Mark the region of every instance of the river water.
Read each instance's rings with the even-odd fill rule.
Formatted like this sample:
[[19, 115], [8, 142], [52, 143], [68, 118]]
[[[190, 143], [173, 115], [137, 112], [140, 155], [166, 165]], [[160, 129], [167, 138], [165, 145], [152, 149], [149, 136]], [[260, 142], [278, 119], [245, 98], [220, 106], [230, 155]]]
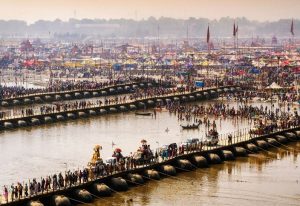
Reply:
[[[73, 121], [69, 121], [46, 125], [0, 132], [0, 155], [1, 159], [0, 180], [0, 185], [7, 185], [18, 182], [28, 182], [28, 179], [37, 178], [59, 172], [63, 172], [67, 170], [81, 169], [86, 166], [92, 155], [94, 146], [99, 143], [103, 148], [101, 154], [104, 159], [111, 156], [113, 149], [113, 144], [122, 149], [125, 156], [134, 151], [140, 146], [140, 139], [146, 139], [153, 149], [166, 144], [183, 142], [188, 138], [201, 138], [205, 136], [206, 129], [202, 126], [197, 130], [182, 130], [176, 116], [172, 115], [167, 112], [158, 112], [156, 117], [146, 116], [135, 116], [134, 112], [101, 116]], [[127, 192], [96, 202], [95, 205], [121, 205], [125, 204], [142, 205], [229, 205], [243, 202], [243, 205], [258, 203], [271, 205], [285, 203], [300, 204], [300, 184], [299, 162], [296, 152], [287, 154], [285, 150], [273, 151], [280, 154], [284, 157], [280, 160], [270, 159], [270, 154], [264, 155], [262, 154], [212, 167], [207, 169], [200, 169], [194, 172], [180, 174], [176, 178], [166, 178], [158, 182], [151, 181], [144, 186], [131, 189]], [[219, 133], [225, 135], [229, 132], [251, 128], [249, 120], [241, 120], [237, 121], [232, 119], [220, 120], [216, 120]], [[196, 104], [207, 104], [220, 100], [214, 100], [209, 102], [200, 102]], [[300, 151], [300, 145], [290, 145]], [[230, 106], [237, 106], [237, 102], [230, 102]], [[256, 105], [269, 105], [269, 103], [256, 103]]]
[[251, 206], [255, 205], [259, 206], [274, 205], [300, 205], [300, 165], [299, 152], [293, 152], [293, 148], [300, 150], [300, 143], [289, 144], [290, 149], [272, 149], [271, 151], [277, 154], [277, 158], [271, 153], [264, 153], [252, 155], [244, 158], [239, 158], [235, 161], [229, 162], [225, 162], [220, 165], [214, 165], [205, 169], [199, 169], [189, 172], [178, 173], [176, 177], [170, 178], [164, 178], [159, 181], [149, 181], [144, 185], [130, 188], [127, 192], [117, 193], [111, 197], [97, 200], [92, 204], [96, 206], [123, 205], [149, 205], [153, 206], [170, 205], [204, 205], [214, 206], [217, 205], [238, 205]]

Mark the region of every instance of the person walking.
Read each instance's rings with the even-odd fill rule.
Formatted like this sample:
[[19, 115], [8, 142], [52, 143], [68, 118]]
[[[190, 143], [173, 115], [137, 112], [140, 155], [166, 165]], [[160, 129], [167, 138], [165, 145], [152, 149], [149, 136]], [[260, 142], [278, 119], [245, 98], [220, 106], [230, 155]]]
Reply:
[[20, 183], [18, 183], [18, 187], [19, 199], [23, 197], [23, 185]]
[[15, 189], [13, 183], [11, 186], [11, 201], [13, 202], [14, 201], [14, 197]]
[[232, 144], [232, 134], [229, 134], [228, 137], [228, 144]]
[[8, 190], [6, 186], [4, 186], [4, 190], [3, 193], [5, 200], [6, 203], [8, 203]]
[[24, 193], [26, 198], [28, 197], [28, 186], [26, 182], [24, 189]]

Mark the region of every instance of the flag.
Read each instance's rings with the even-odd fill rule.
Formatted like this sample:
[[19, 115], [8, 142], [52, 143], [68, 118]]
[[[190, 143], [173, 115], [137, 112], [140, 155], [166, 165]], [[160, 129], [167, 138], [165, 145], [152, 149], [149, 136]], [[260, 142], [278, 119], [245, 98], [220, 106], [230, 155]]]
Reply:
[[210, 32], [209, 27], [208, 25], [207, 32], [207, 43], [209, 43], [210, 39]]
[[233, 30], [233, 36], [235, 37], [237, 35], [238, 29], [238, 25], [234, 24], [236, 23], [234, 21]]
[[235, 23], [234, 21], [233, 30], [233, 35], [235, 38], [236, 34], [236, 30]]
[[293, 36], [294, 34], [294, 24], [292, 19], [291, 27], [290, 31]]

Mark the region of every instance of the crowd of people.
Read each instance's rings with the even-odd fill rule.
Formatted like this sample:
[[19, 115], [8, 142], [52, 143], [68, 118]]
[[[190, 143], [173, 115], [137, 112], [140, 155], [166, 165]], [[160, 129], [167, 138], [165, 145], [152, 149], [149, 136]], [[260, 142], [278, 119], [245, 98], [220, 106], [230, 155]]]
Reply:
[[[285, 128], [289, 126], [288, 124], [297, 124], [297, 122], [300, 122], [300, 117], [297, 111], [291, 111], [291, 108], [288, 106], [285, 110], [278, 107], [276, 109], [273, 103], [271, 106], [255, 106], [248, 104], [240, 104], [236, 107], [225, 104], [221, 102], [212, 103], [205, 106], [203, 105], [182, 105], [177, 102], [171, 102], [169, 105], [168, 103], [166, 107], [170, 113], [176, 115], [179, 121], [183, 121], [204, 124], [209, 129], [211, 125], [214, 130], [216, 128], [216, 124], [215, 120], [220, 118], [221, 119], [231, 118], [236, 120], [239, 119], [245, 119], [251, 121], [256, 121], [257, 125], [268, 124], [265, 122], [269, 121], [281, 128]], [[209, 117], [209, 116], [216, 117], [212, 122]]]
[[[79, 169], [73, 171], [69, 170], [64, 173], [60, 173], [46, 176], [47, 177], [41, 177], [39, 182], [36, 178], [28, 181], [28, 183], [21, 183], [19, 182], [15, 185], [13, 184], [9, 186], [3, 186], [3, 195], [5, 202], [21, 200], [19, 199], [27, 198], [41, 194], [83, 184], [90, 181], [120, 172], [138, 168], [139, 167], [143, 167], [147, 165], [157, 163], [183, 154], [202, 150], [198, 147], [180, 147], [180, 150], [177, 150], [177, 146], [175, 147], [170, 147], [166, 150], [168, 154], [166, 155], [162, 150], [158, 149], [154, 152], [150, 149], [150, 145], [144, 144], [136, 151], [143, 151], [141, 158], [149, 161], [141, 161], [136, 155], [136, 153], [131, 153], [127, 156], [123, 156], [120, 151], [115, 150], [112, 155], [113, 158], [109, 161], [104, 162], [102, 161], [91, 167]], [[148, 156], [146, 158], [146, 153], [154, 153], [154, 155]]]
[[[113, 157], [116, 157], [115, 161], [107, 162], [102, 163], [90, 168], [84, 168], [81, 170], [67, 171], [63, 174], [61, 173], [48, 176], [40, 180], [34, 179], [26, 183], [18, 183], [3, 187], [3, 196], [6, 202], [10, 200], [14, 201], [22, 198], [26, 198], [47, 192], [54, 191], [78, 185], [109, 175], [120, 172], [145, 166], [144, 164], [150, 164], [169, 159], [187, 153], [202, 150], [203, 146], [202, 142], [187, 146], [181, 145], [178, 147], [173, 145], [165, 149], [156, 150], [149, 161], [143, 161], [142, 165], [137, 159], [134, 152], [127, 156], [120, 155], [114, 153]], [[216, 129], [216, 122], [209, 117], [213, 116], [216, 120], [216, 118], [254, 119], [258, 116], [262, 116], [265, 118], [259, 120], [258, 124], [265, 124], [267, 119], [280, 124], [281, 128], [288, 128], [293, 125], [299, 125], [300, 119], [297, 112], [292, 112], [289, 104], [287, 106], [287, 111], [283, 111], [279, 108], [275, 108], [274, 104], [269, 107], [249, 105], [242, 101], [243, 97], [251, 98], [255, 96], [255, 91], [250, 93], [238, 94], [234, 96], [240, 104], [236, 107], [220, 102], [213, 103], [206, 105], [183, 105], [176, 101], [167, 102], [166, 108], [170, 113], [176, 115], [179, 121], [183, 121], [194, 122], [206, 125], [209, 130], [212, 125], [212, 130]], [[25, 116], [44, 114], [81, 109], [91, 108], [100, 106], [126, 102], [163, 95], [175, 94], [194, 91], [194, 87], [184, 87], [178, 88], [174, 87], [168, 88], [160, 86], [159, 87], [137, 88], [134, 92], [127, 95], [110, 97], [105, 97], [104, 100], [86, 100], [67, 102], [61, 102], [50, 105], [45, 105], [24, 109], [19, 109], [13, 112], [14, 115]], [[106, 84], [91, 83], [69, 84], [65, 82], [58, 82], [56, 86], [52, 85], [53, 90], [43, 91], [42, 92], [71, 90], [76, 89], [80, 90], [97, 88], [110, 85], [110, 82]], [[2, 91], [1, 97], [7, 98], [16, 95], [23, 95], [41, 91], [21, 90], [7, 90]], [[288, 100], [295, 97], [291, 96], [283, 95], [281, 100]], [[0, 119], [6, 117], [5, 113], [0, 112]], [[233, 143], [231, 134], [228, 138], [228, 142]], [[224, 95], [231, 96], [232, 92]], [[146, 148], [139, 148], [142, 151]], [[115, 84], [122, 82], [112, 82]]]
[[[168, 160], [184, 154], [202, 151], [204, 144], [202, 141], [192, 141], [185, 145], [182, 144], [178, 147], [176, 143], [169, 144], [167, 148], [157, 148], [155, 152], [150, 149], [150, 145], [145, 144], [136, 151], [141, 152], [142, 155], [137, 157], [136, 154], [131, 152], [128, 156], [123, 156], [120, 149], [117, 149], [113, 152], [111, 160], [102, 161], [97, 163], [96, 165], [85, 168], [72, 171], [70, 170], [64, 172], [66, 173], [60, 173], [46, 176], [39, 181], [36, 179], [23, 184], [19, 182], [15, 185], [7, 186], [3, 186], [3, 195], [5, 202], [14, 201], [24, 198], [28, 198], [36, 195], [80, 185], [81, 184], [98, 179], [103, 177], [125, 171], [130, 170]], [[249, 114], [253, 112], [256, 114], [269, 114], [269, 109], [262, 107], [256, 107], [248, 106], [240, 107], [238, 110], [231, 108], [226, 109], [227, 105], [217, 104], [213, 104], [206, 107], [186, 106], [180, 105], [175, 107], [171, 105], [169, 105], [170, 112], [181, 113], [187, 111], [191, 113], [197, 109], [202, 112], [199, 112], [214, 114], [215, 109], [219, 110], [223, 108], [223, 111], [235, 113], [238, 111], [244, 114]], [[228, 134], [228, 144], [232, 144], [233, 138], [232, 134]], [[149, 151], [154, 154], [149, 156], [141, 151]], [[293, 126], [298, 125], [299, 121], [299, 116], [297, 122]], [[291, 126], [293, 125], [287, 125], [286, 129]]]
[[50, 81], [45, 88], [26, 88], [22, 86], [6, 86], [0, 85], [0, 100], [3, 99], [22, 96], [39, 93], [60, 92], [66, 91], [83, 90], [88, 90], [105, 88], [105, 87], [117, 85], [126, 83], [146, 81], [149, 82], [155, 82], [155, 83], [168, 85], [172, 83], [168, 81], [156, 80], [152, 78], [137, 77], [133, 77], [129, 79], [123, 79], [109, 80], [101, 82], [91, 81], [83, 80], [85, 81], [75, 80], [67, 80], [61, 81], [63, 80], [58, 80]]
[[[112, 161], [99, 163], [95, 166], [72, 171], [68, 170], [64, 174], [60, 173], [41, 178], [39, 182], [37, 179], [22, 184], [20, 182], [15, 185], [7, 186], [3, 186], [3, 196], [6, 202], [18, 200], [22, 198], [26, 198], [47, 192], [54, 191], [75, 186], [109, 175], [124, 171], [167, 160], [183, 154], [203, 150], [203, 142], [197, 142], [186, 145], [181, 145], [177, 148], [177, 144], [171, 144], [165, 149], [160, 148], [155, 151], [148, 161], [139, 161], [135, 153], [131, 153], [127, 156], [123, 156], [120, 151], [114, 151], [112, 157], [116, 157]], [[181, 105], [175, 102], [172, 102], [166, 106], [170, 113], [178, 115], [178, 119], [182, 119], [191, 120], [192, 118], [196, 118], [207, 116], [206, 120], [195, 120], [204, 122], [208, 125], [210, 125], [210, 121], [209, 116], [221, 117], [238, 117], [251, 118], [258, 115], [262, 115], [269, 119], [279, 119], [283, 117], [290, 117], [293, 115], [285, 111], [281, 111], [277, 109], [260, 106], [261, 107], [244, 104], [235, 108], [222, 103], [209, 104], [208, 106], [188, 105]], [[140, 147], [138, 151], [150, 150], [150, 145]], [[297, 117], [295, 125], [297, 125], [300, 121], [296, 112], [293, 116]], [[228, 135], [228, 143], [232, 144], [232, 135]], [[286, 125], [285, 129], [289, 127], [293, 125]], [[212, 120], [212, 125], [214, 126], [215, 122]], [[142, 159], [147, 157], [141, 155]]]
[[[46, 176], [48, 177], [42, 178], [39, 182], [35, 178], [27, 183], [21, 184], [19, 181], [16, 185], [12, 184], [9, 188], [8, 186], [3, 186], [3, 196], [6, 203], [9, 199], [12, 201], [19, 200], [22, 198], [27, 198], [38, 194], [42, 194], [46, 192], [59, 190], [68, 187], [74, 186], [79, 184], [89, 182], [89, 171], [86, 167], [85, 169], [72, 172], [69, 169], [63, 176], [62, 173]], [[10, 197], [9, 196], [10, 193]]]
[[2, 99], [16, 97], [39, 93], [59, 92], [77, 90], [81, 90], [96, 89], [123, 83], [122, 81], [115, 81], [109, 82], [111, 81], [100, 83], [102, 82], [86, 81], [76, 81], [68, 80], [66, 81], [55, 81], [51, 82], [44, 88], [26, 88], [22, 86], [9, 86], [11, 87], [4, 86], [0, 86], [0, 99]]
[[182, 93], [191, 89], [189, 88], [168, 88], [161, 86], [157, 87], [136, 88], [133, 92], [125, 95], [117, 95], [95, 100], [87, 100], [63, 102], [56, 102], [51, 105], [33, 105], [29, 108], [23, 109], [25, 108], [13, 108], [9, 111], [5, 112], [0, 112], [0, 119], [5, 119], [13, 117], [20, 117], [44, 114], [46, 114], [69, 111], [73, 110], [91, 108], [110, 105], [129, 102], [134, 101], [145, 98], [149, 98], [158, 96], [163, 95], [167, 95], [171, 94]]
[[249, 103], [252, 101], [270, 102], [270, 103], [278, 101], [280, 104], [284, 104], [288, 105], [292, 103], [298, 102], [298, 95], [295, 89], [293, 89], [282, 91], [261, 90], [252, 89], [254, 90], [241, 91], [232, 93], [229, 95], [223, 95], [221, 96], [226, 97], [227, 100], [235, 99], [234, 100], [244, 103]]

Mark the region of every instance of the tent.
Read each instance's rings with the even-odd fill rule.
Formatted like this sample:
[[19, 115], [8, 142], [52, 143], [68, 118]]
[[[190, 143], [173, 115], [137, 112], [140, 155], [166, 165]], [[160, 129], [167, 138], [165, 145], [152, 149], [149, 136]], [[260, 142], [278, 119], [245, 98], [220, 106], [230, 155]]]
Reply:
[[115, 72], [116, 71], [120, 71], [122, 67], [123, 66], [119, 63], [116, 63], [112, 65], [112, 66]]
[[255, 67], [254, 67], [248, 71], [250, 72], [248, 73], [253, 74], [259, 74], [262, 72], [260, 70]]
[[297, 68], [293, 68], [292, 72], [293, 70], [293, 73], [300, 74], [300, 67], [295, 67]]
[[283, 89], [283, 87], [282, 87], [276, 83], [274, 81], [272, 84], [265, 88], [267, 89], [274, 90], [279, 89]]

